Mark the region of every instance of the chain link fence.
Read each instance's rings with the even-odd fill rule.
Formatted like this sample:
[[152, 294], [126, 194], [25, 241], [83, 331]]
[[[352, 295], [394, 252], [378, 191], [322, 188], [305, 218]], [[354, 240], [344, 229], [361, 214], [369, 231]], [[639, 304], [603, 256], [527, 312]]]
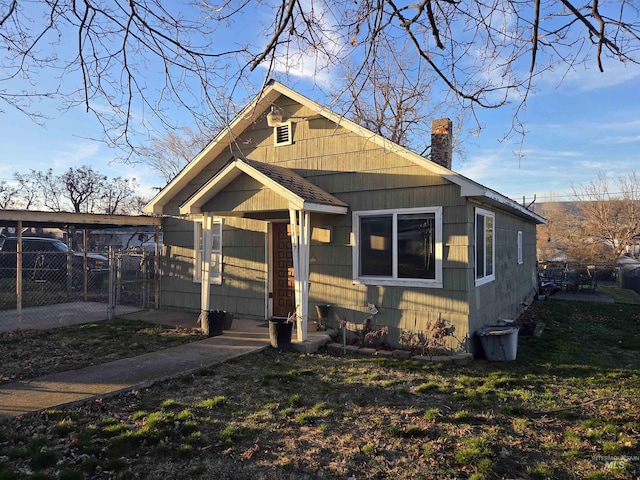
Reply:
[[[28, 239], [24, 237], [23, 251], [19, 254], [11, 239], [6, 239], [0, 251], [0, 332], [27, 329], [44, 329], [103, 320], [142, 309], [155, 308], [158, 286], [155, 255], [151, 252], [115, 251], [90, 252], [86, 253], [70, 251], [64, 243], [53, 239]], [[19, 255], [22, 260], [21, 282], [17, 280]]]
[[633, 290], [640, 294], [640, 267], [636, 266], [629, 266], [620, 270], [618, 284], [620, 288]]

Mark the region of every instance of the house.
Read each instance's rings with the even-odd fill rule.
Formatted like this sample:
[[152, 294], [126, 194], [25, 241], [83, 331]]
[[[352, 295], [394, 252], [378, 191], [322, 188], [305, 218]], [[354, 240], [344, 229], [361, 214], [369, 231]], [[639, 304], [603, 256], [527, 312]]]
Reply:
[[[141, 226], [137, 227], [126, 227], [114, 228], [91, 231], [90, 235], [89, 242], [93, 249], [103, 251], [107, 251], [110, 247], [116, 250], [129, 249], [141, 249], [148, 245], [153, 245], [155, 242], [155, 231], [153, 226]], [[159, 231], [159, 242], [162, 242], [162, 233]]]
[[375, 325], [389, 327], [389, 341], [396, 344], [403, 331], [423, 332], [428, 324], [440, 317], [454, 327], [459, 349], [469, 349], [468, 338], [478, 328], [502, 318], [515, 318], [533, 297], [536, 289], [536, 225], [544, 222], [543, 218], [513, 201], [451, 170], [451, 120], [434, 120], [431, 161], [389, 141], [331, 111], [273, 80], [252, 102], [145, 207], [145, 211], [163, 216], [164, 245], [161, 272], [161, 308], [199, 310], [220, 309], [235, 312], [239, 317], [264, 319], [298, 313], [298, 340], [307, 339], [308, 323], [316, 318], [315, 305], [330, 304], [328, 324], [338, 326], [341, 318], [360, 326], [370, 314], [368, 304], [376, 305]]

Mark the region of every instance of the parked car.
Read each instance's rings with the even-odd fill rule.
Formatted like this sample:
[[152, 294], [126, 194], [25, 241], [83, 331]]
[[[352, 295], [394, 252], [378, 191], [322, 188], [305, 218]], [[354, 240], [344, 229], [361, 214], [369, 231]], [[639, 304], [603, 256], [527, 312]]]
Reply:
[[[51, 282], [66, 283], [67, 279], [68, 248], [65, 243], [55, 238], [23, 237], [22, 242], [23, 259], [22, 261], [23, 279]], [[16, 267], [17, 237], [7, 237], [0, 248], [0, 278], [16, 278]], [[87, 254], [87, 271], [90, 286], [101, 285], [103, 280], [107, 278], [109, 270], [108, 259], [100, 254]], [[83, 279], [84, 257], [83, 253], [74, 251], [71, 258], [72, 274], [72, 285], [77, 288], [82, 286]]]
[[[140, 250], [146, 252], [155, 253], [155, 240], [151, 240], [149, 241], [144, 242], [139, 246]], [[161, 253], [162, 251], [163, 245], [164, 244], [160, 241], [158, 245], [158, 248]]]

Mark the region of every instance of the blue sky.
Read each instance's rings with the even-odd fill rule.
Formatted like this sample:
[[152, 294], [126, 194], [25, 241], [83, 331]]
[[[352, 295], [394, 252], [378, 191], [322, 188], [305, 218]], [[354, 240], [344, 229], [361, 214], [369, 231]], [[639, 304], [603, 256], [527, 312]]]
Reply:
[[488, 126], [479, 138], [467, 138], [464, 145], [467, 155], [453, 168], [461, 173], [514, 199], [521, 199], [524, 194], [531, 201], [535, 194], [538, 201], [567, 200], [573, 186], [580, 186], [595, 180], [599, 171], [613, 179], [632, 170], [640, 171], [640, 66], [611, 65], [603, 74], [593, 69], [575, 72], [567, 76], [559, 86], [550, 75], [538, 85], [537, 91], [529, 99], [526, 111], [522, 116], [526, 131], [520, 162], [516, 153], [520, 150], [515, 138], [502, 143], [496, 140], [509, 122], [508, 109], [501, 112], [485, 111], [481, 117]]
[[[537, 84], [536, 89], [529, 97], [526, 110], [520, 116], [527, 132], [522, 147], [522, 157], [518, 157], [520, 137], [499, 141], [509, 129], [513, 112], [509, 106], [496, 110], [481, 111], [478, 118], [484, 128], [478, 137], [461, 137], [464, 156], [454, 156], [453, 169], [470, 178], [516, 200], [531, 202], [535, 194], [538, 201], [567, 200], [573, 186], [579, 186], [596, 179], [599, 171], [612, 178], [634, 169], [640, 171], [640, 65], [605, 64], [605, 73], [597, 72], [594, 62], [590, 69], [582, 69], [570, 72], [548, 72]], [[61, 113], [55, 110], [55, 105], [44, 103], [39, 106], [50, 118], [41, 127], [19, 111], [6, 107], [0, 118], [2, 129], [2, 148], [0, 152], [0, 180], [11, 180], [14, 172], [27, 173], [30, 169], [44, 170], [52, 167], [58, 174], [71, 167], [87, 165], [108, 176], [135, 177], [147, 195], [153, 195], [153, 187], [163, 186], [162, 178], [144, 165], [126, 165], [116, 159], [117, 153], [91, 138], [101, 138], [101, 127], [93, 116], [80, 108]], [[331, 101], [314, 91], [300, 91], [322, 104], [327, 104]], [[304, 70], [295, 82], [279, 79], [293, 88], [304, 85]], [[184, 115], [176, 109], [176, 119]]]

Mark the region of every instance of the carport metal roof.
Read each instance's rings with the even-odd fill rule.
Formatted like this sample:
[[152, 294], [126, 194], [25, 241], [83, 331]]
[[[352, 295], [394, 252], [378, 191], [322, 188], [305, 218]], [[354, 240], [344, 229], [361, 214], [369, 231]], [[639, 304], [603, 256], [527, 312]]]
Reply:
[[66, 228], [73, 227], [83, 229], [99, 229], [119, 227], [150, 226], [161, 226], [161, 218], [153, 216], [138, 216], [97, 214], [62, 212], [52, 212], [21, 210], [0, 210], [0, 227], [15, 227], [20, 220], [23, 226], [47, 227], [56, 228]]

